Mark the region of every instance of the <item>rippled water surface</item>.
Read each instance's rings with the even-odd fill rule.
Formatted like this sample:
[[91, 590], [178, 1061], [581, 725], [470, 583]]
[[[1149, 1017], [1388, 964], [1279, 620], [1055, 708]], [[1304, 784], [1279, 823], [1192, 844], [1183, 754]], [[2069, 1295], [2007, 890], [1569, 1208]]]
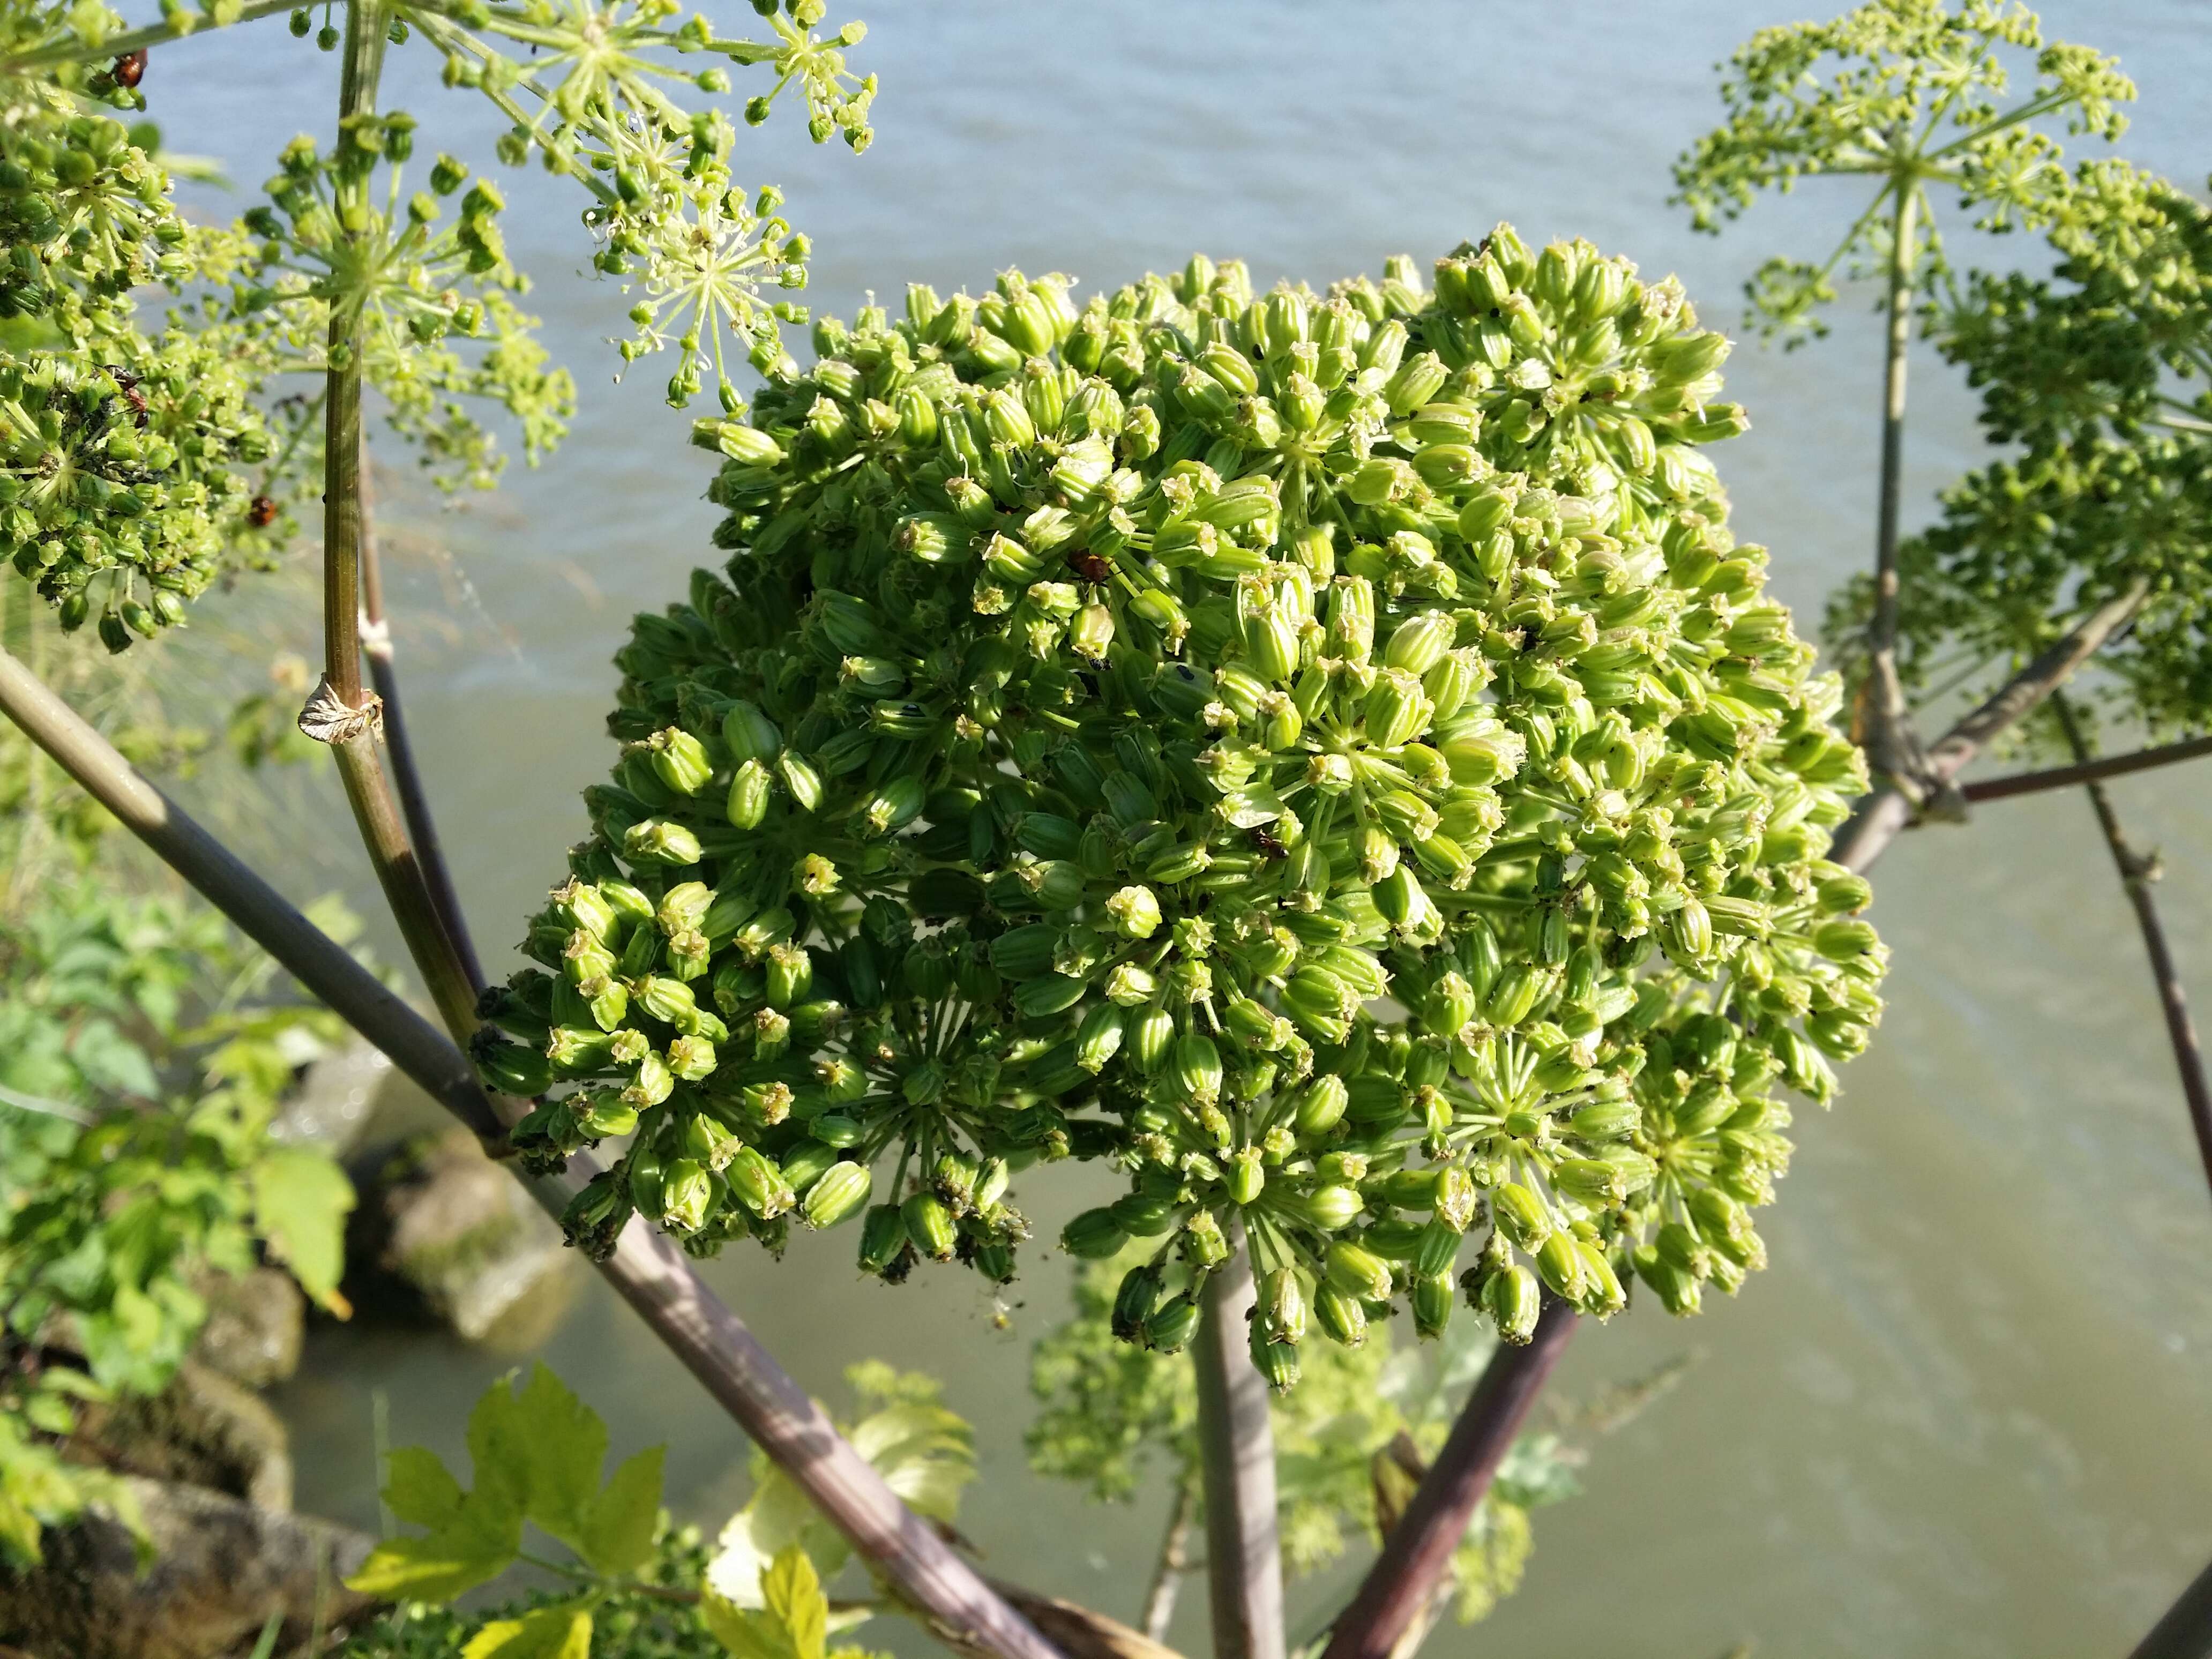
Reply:
[[[1437, 1636], [1437, 1654], [1704, 1656], [1751, 1639], [1763, 1654], [2033, 1656], [2123, 1651], [2212, 1551], [2212, 1221], [2127, 913], [2081, 799], [2057, 794], [1988, 808], [1971, 830], [1917, 833], [1882, 866], [1877, 919], [1898, 952], [1891, 1015], [1832, 1116], [1809, 1115], [1770, 1236], [1773, 1266], [1732, 1304], [1684, 1325], [1648, 1310], [1578, 1340], [1559, 1386], [1571, 1395], [1695, 1350], [1688, 1382], [1597, 1450], [1583, 1499], [1543, 1514], [1527, 1588], [1485, 1626]], [[879, 0], [860, 58], [883, 78], [873, 150], [813, 149], [782, 119], [741, 152], [817, 240], [813, 301], [839, 311], [915, 279], [977, 288], [1009, 264], [1112, 284], [1203, 250], [1320, 284], [1404, 249], [1427, 258], [1507, 216], [1532, 237], [1577, 234], [1684, 278], [1711, 318], [1735, 322], [1739, 283], [1768, 251], [1820, 256], [1857, 204], [1846, 185], [1809, 186], [1719, 241], [1694, 237], [1664, 202], [1668, 158], [1716, 114], [1710, 65], [1776, 9], [1741, 3], [997, 3]], [[607, 384], [624, 301], [587, 280], [573, 196], [532, 175], [514, 190], [509, 241], [546, 279], [532, 299], [586, 393], [574, 439], [492, 505], [430, 521], [442, 555], [403, 559], [394, 575], [413, 717], [473, 921], [488, 947], [514, 938], [583, 825], [576, 793], [608, 765], [609, 656], [630, 612], [678, 596], [715, 515], [698, 497], [710, 471], [647, 376]], [[964, 1520], [996, 1572], [1133, 1614], [1165, 1498], [1102, 1513], [1024, 1472], [1024, 1341], [1059, 1312], [1064, 1269], [1035, 1264], [1008, 1334], [968, 1285], [929, 1277], [900, 1292], [854, 1282], [842, 1237], [799, 1243], [781, 1267], [737, 1254], [707, 1272], [808, 1385], [830, 1391], [845, 1362], [876, 1353], [936, 1370], [981, 1434], [988, 1501]], [[1875, 448], [1874, 333], [1856, 293], [1825, 348], [1787, 358], [1745, 346], [1728, 369], [1758, 427], [1718, 455], [1746, 537], [1771, 544], [1784, 596], [1808, 608], [1866, 558]], [[333, 1331], [282, 1401], [301, 1438], [302, 1505], [373, 1525], [371, 1392], [389, 1393], [392, 1437], [458, 1450], [464, 1407], [507, 1362], [426, 1339]], [[544, 1352], [614, 1423], [617, 1448], [667, 1441], [676, 1507], [716, 1522], [744, 1491], [744, 1446], [633, 1321], [594, 1287]], [[263, 29], [161, 51], [146, 85], [180, 147], [218, 155], [249, 184], [295, 130], [325, 131], [336, 65]], [[2147, 96], [2124, 153], [2195, 183], [2211, 164], [2212, 7], [2189, 0], [2074, 0], [2045, 11], [2054, 32], [2119, 52]], [[2164, 893], [2183, 965], [2212, 1003], [2212, 816], [2202, 769], [2119, 784], [2128, 820], [2167, 855]], [[1972, 455], [1966, 398], [1935, 362], [1916, 364], [1911, 510]], [[442, 148], [483, 153], [495, 128], [409, 49], [395, 56], [401, 94]], [[1077, 1174], [1024, 1188], [1046, 1237], [1091, 1190]], [[370, 888], [342, 840], [291, 880]], [[1177, 1636], [1203, 1647], [1194, 1597]]]

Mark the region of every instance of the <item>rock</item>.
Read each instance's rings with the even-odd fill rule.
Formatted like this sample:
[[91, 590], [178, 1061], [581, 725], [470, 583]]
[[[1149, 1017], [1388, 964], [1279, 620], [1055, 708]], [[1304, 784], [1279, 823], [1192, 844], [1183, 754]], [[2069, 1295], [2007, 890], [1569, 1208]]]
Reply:
[[328, 1522], [290, 1516], [187, 1484], [132, 1477], [125, 1481], [151, 1539], [154, 1563], [143, 1572], [136, 1540], [120, 1522], [95, 1515], [46, 1533], [44, 1565], [25, 1572], [0, 1566], [0, 1640], [37, 1659], [209, 1659], [251, 1649], [273, 1613], [283, 1615], [277, 1652], [299, 1650], [319, 1628], [330, 1633], [374, 1607], [374, 1600], [344, 1589], [341, 1579], [357, 1568], [375, 1541], [366, 1534]]
[[356, 1179], [365, 1195], [349, 1229], [347, 1292], [360, 1315], [429, 1316], [447, 1323], [466, 1340], [514, 1347], [532, 1346], [567, 1310], [577, 1284], [577, 1260], [565, 1247], [559, 1229], [506, 1170], [486, 1158], [470, 1133], [458, 1128], [416, 1140]]
[[286, 1428], [270, 1407], [247, 1388], [204, 1365], [187, 1360], [161, 1395], [125, 1397], [83, 1407], [68, 1447], [70, 1457], [129, 1474], [203, 1488], [278, 1512], [289, 1511], [292, 1502], [293, 1468]]
[[291, 1377], [300, 1364], [306, 1300], [290, 1274], [265, 1266], [240, 1277], [212, 1275], [198, 1287], [209, 1304], [210, 1315], [193, 1350], [198, 1362], [248, 1388], [259, 1389]]
[[313, 1060], [304, 1068], [270, 1128], [271, 1138], [284, 1143], [319, 1146], [338, 1159], [349, 1156], [361, 1142], [378, 1104], [379, 1097], [393, 1068], [387, 1056], [356, 1036], [342, 1046]]

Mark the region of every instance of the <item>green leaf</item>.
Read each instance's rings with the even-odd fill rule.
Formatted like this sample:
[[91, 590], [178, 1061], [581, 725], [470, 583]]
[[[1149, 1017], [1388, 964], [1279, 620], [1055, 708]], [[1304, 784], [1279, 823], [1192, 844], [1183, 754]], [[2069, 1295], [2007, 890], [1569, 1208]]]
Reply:
[[404, 1447], [387, 1454], [387, 1480], [382, 1493], [384, 1502], [399, 1521], [434, 1529], [449, 1524], [456, 1518], [466, 1498], [458, 1482], [436, 1455], [423, 1447]]
[[579, 1554], [595, 1570], [610, 1575], [634, 1572], [651, 1559], [662, 1490], [665, 1448], [656, 1447], [640, 1452], [623, 1462], [593, 1500], [576, 1546]]
[[783, 1626], [786, 1642], [795, 1659], [823, 1659], [825, 1646], [828, 1604], [812, 1563], [799, 1545], [787, 1546], [762, 1576], [761, 1587], [769, 1615]]
[[287, 1265], [309, 1297], [342, 1318], [351, 1310], [337, 1289], [342, 1271], [344, 1222], [356, 1203], [356, 1193], [343, 1171], [328, 1158], [302, 1147], [272, 1147], [253, 1165], [249, 1176], [258, 1231], [267, 1242], [272, 1255]]
[[[519, 1497], [524, 1517], [560, 1541], [583, 1553], [583, 1539], [599, 1493], [600, 1469], [607, 1451], [607, 1433], [602, 1419], [540, 1362], [518, 1395], [500, 1384], [481, 1402], [471, 1428], [471, 1446], [477, 1457], [479, 1486], [493, 1473]], [[477, 1418], [482, 1418], [483, 1430], [480, 1444]]]
[[520, 1620], [503, 1620], [489, 1623], [461, 1649], [460, 1659], [589, 1659], [592, 1626], [591, 1613], [582, 1606], [558, 1605], [535, 1610]]
[[480, 1488], [460, 1501], [447, 1521], [426, 1534], [387, 1540], [378, 1547], [345, 1583], [357, 1591], [389, 1599], [446, 1602], [498, 1576], [514, 1560], [520, 1550], [521, 1516], [501, 1493]]
[[748, 1612], [710, 1588], [704, 1593], [700, 1607], [701, 1617], [709, 1632], [737, 1659], [791, 1659], [779, 1627], [765, 1616]]

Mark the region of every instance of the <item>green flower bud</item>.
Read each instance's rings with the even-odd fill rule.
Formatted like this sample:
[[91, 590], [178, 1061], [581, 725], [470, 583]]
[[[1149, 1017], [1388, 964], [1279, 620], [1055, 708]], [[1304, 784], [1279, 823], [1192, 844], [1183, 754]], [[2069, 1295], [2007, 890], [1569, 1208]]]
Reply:
[[1528, 1188], [1516, 1182], [1502, 1184], [1492, 1195], [1492, 1209], [1498, 1225], [1509, 1239], [1523, 1249], [1534, 1249], [1553, 1232], [1553, 1219], [1540, 1199]]
[[1249, 1146], [1238, 1149], [1229, 1155], [1224, 1171], [1229, 1195], [1233, 1202], [1240, 1206], [1249, 1206], [1257, 1201], [1264, 1187], [1265, 1176], [1259, 1148]]
[[908, 1196], [901, 1207], [909, 1238], [921, 1255], [933, 1261], [943, 1261], [951, 1260], [957, 1242], [955, 1222], [951, 1210], [933, 1192], [925, 1191]]
[[653, 769], [664, 785], [678, 794], [688, 796], [697, 793], [708, 781], [714, 769], [702, 744], [691, 734], [672, 726], [655, 732], [648, 741]]
[[1139, 939], [1150, 938], [1161, 924], [1163, 912], [1158, 899], [1149, 888], [1140, 885], [1123, 886], [1107, 901], [1105, 908], [1117, 931], [1125, 937]]
[[1431, 1220], [1423, 1230], [1413, 1261], [1414, 1272], [1420, 1277], [1448, 1276], [1462, 1242], [1461, 1231], [1442, 1220]]
[[1184, 1224], [1179, 1250], [1183, 1259], [1196, 1271], [1207, 1271], [1227, 1261], [1230, 1249], [1218, 1222], [1209, 1210], [1194, 1212]]
[[1255, 1320], [1251, 1327], [1250, 1348], [1253, 1362], [1275, 1393], [1283, 1395], [1295, 1387], [1300, 1375], [1297, 1352], [1294, 1343], [1269, 1340], [1261, 1322]]
[[1163, 1287], [1161, 1270], [1156, 1266], [1148, 1265], [1131, 1269], [1123, 1278], [1118, 1288], [1110, 1315], [1110, 1333], [1120, 1340], [1136, 1342], [1145, 1339], [1147, 1322], [1155, 1310]]
[[1425, 1340], [1440, 1337], [1449, 1323], [1455, 1302], [1453, 1280], [1445, 1273], [1414, 1278], [1409, 1298], [1418, 1335]]
[[1174, 1035], [1174, 1019], [1165, 1008], [1154, 1006], [1135, 1016], [1124, 1025], [1130, 1066], [1140, 1075], [1150, 1076], [1164, 1065]]
[[908, 1245], [908, 1236], [901, 1207], [892, 1203], [869, 1207], [864, 1219], [857, 1262], [863, 1272], [881, 1274], [892, 1266]]
[[756, 1147], [743, 1145], [735, 1151], [725, 1174], [730, 1188], [743, 1204], [763, 1219], [770, 1219], [792, 1208], [796, 1198], [780, 1169]]
[[713, 1182], [708, 1171], [694, 1160], [681, 1158], [669, 1163], [662, 1177], [659, 1220], [670, 1230], [685, 1232], [696, 1231], [705, 1224], [712, 1206], [714, 1193]]
[[1082, 1212], [1067, 1224], [1061, 1236], [1061, 1246], [1068, 1254], [1085, 1260], [1102, 1260], [1116, 1254], [1128, 1243], [1128, 1236], [1110, 1209], [1101, 1207]]
[[632, 825], [624, 835], [624, 857], [631, 861], [681, 866], [696, 864], [703, 854], [696, 834], [684, 825], [667, 820], [648, 819]]
[[830, 1228], [861, 1212], [872, 1194], [873, 1182], [866, 1166], [850, 1161], [833, 1164], [808, 1189], [803, 1205], [803, 1216], [808, 1226], [819, 1230]]
[[1350, 1224], [1365, 1203], [1356, 1188], [1348, 1184], [1333, 1183], [1321, 1186], [1291, 1201], [1299, 1216], [1317, 1230], [1325, 1233], [1336, 1231]]
[[1345, 1117], [1349, 1095], [1343, 1079], [1331, 1073], [1317, 1078], [1301, 1096], [1296, 1110], [1295, 1123], [1300, 1138], [1310, 1139], [1323, 1136]]
[[1389, 1262], [1360, 1245], [1340, 1240], [1330, 1243], [1325, 1260], [1325, 1273], [1328, 1285], [1366, 1302], [1386, 1300], [1391, 1293], [1392, 1281]]
[[1077, 1037], [1077, 1063], [1093, 1075], [1099, 1073], [1119, 1050], [1124, 1039], [1124, 1011], [1109, 1002], [1095, 1006], [1085, 1017]]
[[1181, 1293], [1154, 1307], [1145, 1321], [1144, 1339], [1146, 1346], [1161, 1353], [1175, 1353], [1185, 1347], [1195, 1334], [1200, 1321], [1200, 1309], [1189, 1293]]
[[1218, 1101], [1224, 1077], [1223, 1066], [1218, 1048], [1211, 1038], [1198, 1032], [1180, 1038], [1175, 1048], [1175, 1080], [1185, 1097], [1206, 1104]]
[[1525, 1267], [1515, 1264], [1491, 1275], [1482, 1285], [1483, 1310], [1489, 1315], [1504, 1341], [1523, 1346], [1531, 1339], [1540, 1310], [1541, 1292], [1535, 1276]]
[[1319, 1285], [1313, 1299], [1313, 1317], [1325, 1335], [1343, 1346], [1356, 1348], [1364, 1342], [1367, 1327], [1366, 1310], [1358, 1297], [1331, 1284]]

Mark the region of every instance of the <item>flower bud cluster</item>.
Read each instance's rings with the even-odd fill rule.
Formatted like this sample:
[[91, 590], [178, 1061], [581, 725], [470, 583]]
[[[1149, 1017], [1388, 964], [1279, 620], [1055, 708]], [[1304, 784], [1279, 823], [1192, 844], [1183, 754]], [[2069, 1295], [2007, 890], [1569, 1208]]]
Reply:
[[605, 1243], [632, 1206], [700, 1244], [860, 1215], [862, 1266], [896, 1278], [920, 1255], [1012, 1271], [1006, 1174], [1041, 1158], [1103, 1158], [1125, 1189], [1069, 1224], [1062, 1247], [1089, 1258], [1157, 1241], [1116, 1301], [1120, 1334], [1165, 1351], [1188, 1340], [1203, 1284], [1242, 1224], [1261, 1285], [1253, 1358], [1282, 1388], [1310, 1330], [1350, 1343], [1401, 1302], [1433, 1334], [1463, 1297], [1512, 1340], [1528, 1338], [1543, 1289], [1604, 1316], [1640, 1281], [1678, 1312], [1759, 1262], [1750, 1218], [1786, 1162], [1784, 1087], [1821, 1102], [1878, 1016], [1884, 948], [1860, 920], [1866, 886], [1821, 856], [1865, 771], [1832, 723], [1840, 694], [1765, 590], [1765, 550], [1735, 544], [1705, 445], [1744, 427], [1717, 396], [1725, 340], [1699, 328], [1681, 292], [1580, 242], [1531, 250], [1504, 226], [1437, 263], [1433, 289], [1399, 259], [1384, 277], [1254, 295], [1241, 265], [1192, 264], [1077, 305], [1066, 278], [1007, 274], [981, 299], [910, 289], [904, 312], [817, 323], [816, 368], [770, 383], [747, 420], [703, 421], [728, 575], [696, 572], [689, 604], [636, 619], [611, 730], [626, 745], [612, 781], [586, 793], [595, 830], [525, 945], [541, 964], [491, 998], [501, 1087], [577, 1084], [533, 1113], [521, 1137], [536, 1159], [635, 1128], [633, 1148], [570, 1218], [574, 1237]]

